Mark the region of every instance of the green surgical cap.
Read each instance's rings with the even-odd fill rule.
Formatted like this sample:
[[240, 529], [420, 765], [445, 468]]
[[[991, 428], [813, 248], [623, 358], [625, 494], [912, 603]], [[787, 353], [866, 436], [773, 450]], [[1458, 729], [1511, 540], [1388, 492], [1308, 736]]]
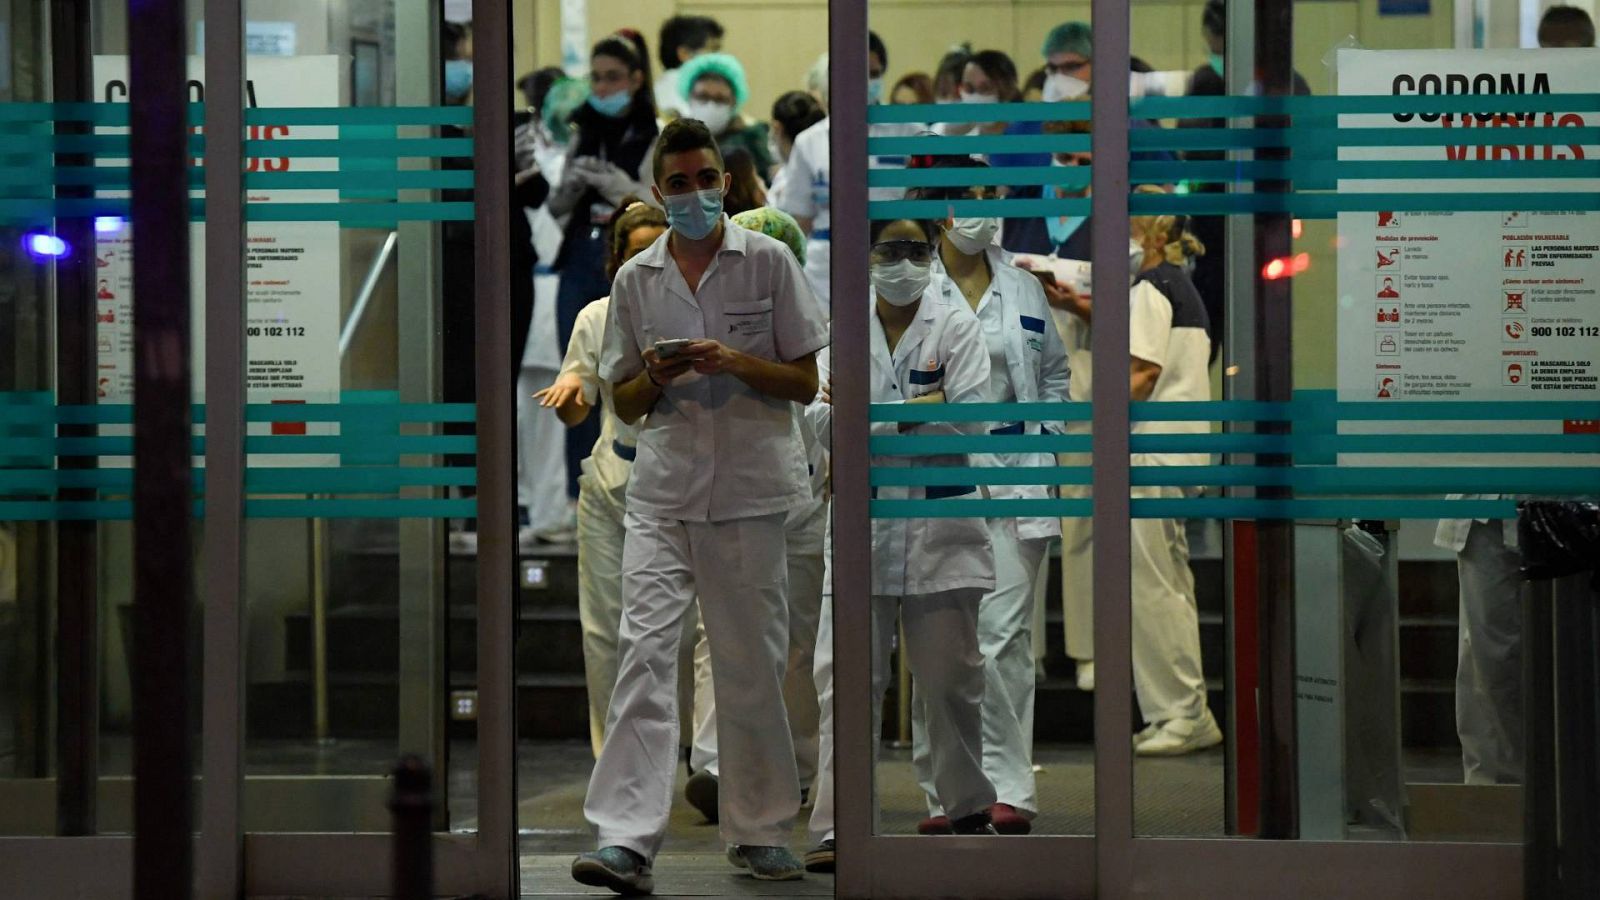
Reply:
[[767, 235], [785, 244], [793, 253], [802, 268], [806, 260], [806, 239], [804, 233], [794, 218], [785, 212], [772, 207], [762, 207], [739, 213], [730, 219], [741, 227]]
[[731, 87], [734, 97], [734, 112], [739, 111], [748, 98], [749, 90], [744, 69], [735, 57], [722, 53], [706, 53], [695, 56], [680, 68], [678, 87], [683, 100], [688, 101], [695, 83], [705, 75], [715, 75], [725, 80]]
[[1074, 53], [1088, 60], [1093, 58], [1092, 30], [1089, 24], [1081, 21], [1072, 21], [1056, 26], [1048, 35], [1041, 49], [1041, 55], [1046, 58], [1059, 53]]

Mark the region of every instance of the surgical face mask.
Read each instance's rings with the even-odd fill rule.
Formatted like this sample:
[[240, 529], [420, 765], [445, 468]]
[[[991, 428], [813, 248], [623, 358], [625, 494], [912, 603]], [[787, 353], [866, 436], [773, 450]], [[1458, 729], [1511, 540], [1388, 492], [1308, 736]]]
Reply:
[[1064, 73], [1055, 73], [1048, 76], [1043, 87], [1042, 98], [1044, 102], [1062, 102], [1087, 93], [1089, 89], [1088, 83], [1078, 78]]
[[723, 196], [721, 188], [674, 195], [663, 195], [664, 203], [669, 226], [680, 235], [691, 240], [698, 240], [706, 237], [713, 231], [722, 214], [723, 208]]
[[883, 81], [881, 77], [876, 78], [869, 78], [867, 85], [867, 103], [871, 105], [880, 103], [883, 91]]
[[999, 98], [997, 94], [989, 93], [973, 93], [963, 90], [961, 94], [961, 102], [974, 104], [983, 103], [999, 103]]
[[720, 135], [725, 131], [732, 118], [733, 113], [731, 105], [714, 101], [698, 100], [691, 98], [688, 103], [687, 114], [689, 118], [699, 120], [704, 123], [712, 135]]
[[984, 251], [991, 245], [1001, 226], [999, 218], [956, 218], [945, 231], [955, 248], [964, 255], [971, 256]]
[[1224, 74], [1224, 55], [1216, 52], [1208, 55], [1210, 65], [1219, 77]]
[[909, 260], [902, 260], [896, 263], [871, 265], [870, 278], [876, 295], [892, 305], [899, 307], [908, 306], [918, 301], [929, 286], [931, 279], [931, 265], [926, 264], [920, 265]]
[[473, 70], [471, 60], [453, 59], [445, 62], [443, 91], [446, 100], [457, 102], [465, 98], [471, 90], [473, 81]]
[[622, 89], [608, 95], [591, 94], [586, 101], [590, 107], [601, 114], [611, 118], [619, 118], [627, 111], [632, 99], [628, 90]]

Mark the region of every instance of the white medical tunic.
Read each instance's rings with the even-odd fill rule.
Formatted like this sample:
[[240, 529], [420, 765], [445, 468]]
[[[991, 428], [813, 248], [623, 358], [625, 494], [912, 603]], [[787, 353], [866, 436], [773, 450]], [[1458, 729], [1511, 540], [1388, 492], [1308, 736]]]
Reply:
[[611, 302], [609, 296], [592, 302], [579, 311], [559, 376], [576, 375], [582, 382], [585, 401], [592, 407], [601, 401], [601, 431], [590, 456], [583, 461], [584, 473], [589, 474], [598, 488], [621, 499], [630, 477], [638, 436], [638, 428], [616, 417], [612, 383], [600, 375], [599, 367], [606, 322]]
[[[1067, 402], [1072, 385], [1066, 348], [1058, 330], [1051, 326], [1051, 309], [1036, 276], [1003, 261], [1002, 252], [996, 247], [987, 252], [992, 277], [990, 286], [976, 310], [992, 365], [988, 393], [992, 402]], [[1055, 457], [1048, 453], [977, 454], [972, 464], [1012, 468], [1055, 465]], [[990, 423], [990, 433], [1000, 435], [1064, 433], [1063, 421], [1012, 421]], [[996, 499], [1049, 499], [1055, 491], [1048, 485], [990, 485], [989, 494]], [[1018, 536], [1025, 539], [1060, 535], [1059, 519], [1048, 517], [1018, 518]], [[945, 302], [971, 306], [937, 260], [930, 291], [938, 294]]]
[[[703, 375], [690, 371], [669, 382], [641, 427], [627, 501], [630, 512], [680, 521], [714, 522], [786, 512], [810, 502], [812, 494], [802, 433], [791, 402], [763, 395], [731, 374]], [[708, 338], [764, 359], [789, 363], [817, 352], [828, 344], [828, 324], [791, 251], [777, 240], [739, 227], [723, 216], [723, 246], [692, 292], [668, 249], [670, 231], [622, 267], [615, 280], [600, 369], [601, 376], [615, 384], [644, 372], [642, 352], [660, 340]]]
[[[915, 318], [892, 353], [877, 313], [870, 315], [871, 401], [875, 404], [899, 403], [942, 390], [948, 403], [984, 402], [987, 398], [989, 360], [977, 318], [965, 302], [949, 303], [930, 290], [922, 299]], [[908, 597], [968, 588], [988, 591], [994, 588], [994, 563], [986, 520], [976, 515], [970, 518], [873, 519], [873, 595]], [[944, 485], [936, 488], [879, 486], [872, 491], [875, 499], [982, 499], [984, 494], [976, 485]], [[876, 468], [927, 468], [969, 465], [969, 455], [895, 456], [874, 454], [870, 464]], [[986, 423], [934, 423], [919, 424], [910, 434], [983, 434]], [[898, 423], [882, 422], [871, 425], [873, 436], [900, 434]], [[825, 407], [817, 419], [819, 434], [827, 440], [831, 415]], [[820, 363], [825, 381], [831, 362], [825, 353]]]

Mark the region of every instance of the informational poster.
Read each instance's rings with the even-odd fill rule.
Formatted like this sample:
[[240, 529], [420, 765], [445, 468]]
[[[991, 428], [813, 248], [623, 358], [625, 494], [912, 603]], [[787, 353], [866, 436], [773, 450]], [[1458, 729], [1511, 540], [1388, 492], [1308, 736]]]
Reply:
[[[1531, 210], [1508, 201], [1506, 209], [1487, 211], [1437, 211], [1405, 209], [1339, 213], [1338, 394], [1343, 401], [1519, 401], [1600, 399], [1600, 212]], [[1600, 113], [1569, 112], [1509, 113], [1495, 109], [1495, 96], [1592, 92], [1600, 51], [1341, 51], [1337, 57], [1341, 95], [1482, 94], [1484, 112], [1461, 114], [1417, 113], [1342, 115], [1341, 128], [1458, 129], [1476, 134], [1489, 127], [1505, 132], [1505, 144], [1341, 147], [1340, 160], [1550, 161], [1600, 159], [1600, 145], [1519, 139], [1518, 130], [1535, 127], [1560, 129], [1600, 125]], [[1393, 194], [1397, 208], [1415, 193], [1506, 193], [1509, 198], [1548, 193], [1592, 193], [1600, 189], [1600, 179], [1341, 179], [1340, 192]], [[1561, 433], [1593, 427], [1589, 422], [1481, 422], [1416, 425], [1452, 433], [1489, 432]], [[1382, 430], [1405, 430], [1404, 423], [1383, 423]], [[1396, 463], [1398, 455], [1364, 461]], [[1501, 457], [1492, 464], [1518, 463]]]
[[[341, 293], [339, 225], [332, 222], [264, 222], [249, 224], [247, 240], [247, 387], [249, 403], [338, 403], [340, 386], [339, 340]], [[97, 220], [99, 399], [109, 403], [131, 402], [133, 390], [133, 240], [131, 224], [118, 218]], [[248, 69], [247, 104], [252, 107], [338, 107], [342, 67], [336, 56], [252, 58]], [[196, 222], [191, 232], [192, 371], [196, 401], [204, 394], [204, 225]], [[94, 74], [99, 96], [109, 102], [127, 101], [127, 57], [95, 57]], [[246, 159], [248, 172], [336, 171], [337, 159], [263, 156]], [[338, 138], [337, 126], [251, 125], [248, 137], [257, 140]], [[250, 203], [338, 202], [337, 190], [249, 191]], [[333, 434], [333, 424], [284, 423], [252, 425], [251, 434]], [[189, 58], [191, 99], [203, 96], [203, 59]], [[107, 127], [99, 133], [125, 133], [127, 129]], [[102, 160], [102, 164], [123, 165], [122, 160]]]

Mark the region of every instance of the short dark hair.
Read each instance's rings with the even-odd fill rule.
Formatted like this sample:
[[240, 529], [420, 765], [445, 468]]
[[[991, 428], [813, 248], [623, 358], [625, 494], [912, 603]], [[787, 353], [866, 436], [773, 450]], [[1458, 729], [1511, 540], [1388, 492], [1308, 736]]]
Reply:
[[883, 231], [897, 222], [908, 221], [918, 226], [928, 243], [935, 243], [939, 233], [937, 224], [931, 220], [915, 219], [877, 219], [869, 222], [869, 239], [871, 243], [876, 244]]
[[715, 18], [702, 15], [677, 15], [664, 21], [659, 32], [658, 56], [664, 71], [677, 68], [680, 64], [677, 55], [679, 48], [684, 47], [697, 51], [714, 39], [723, 39], [725, 29]]
[[696, 119], [680, 117], [667, 125], [661, 132], [656, 144], [652, 164], [653, 179], [659, 179], [663, 170], [663, 162], [668, 155], [690, 152], [698, 150], [710, 150], [720, 167], [726, 170], [726, 164], [714, 137], [704, 123]]
[[1207, 0], [1202, 15], [1202, 27], [1205, 32], [1220, 37], [1226, 37], [1226, 0]]
[[873, 31], [869, 31], [868, 36], [868, 44], [869, 54], [876, 53], [886, 69], [889, 64], [889, 59], [885, 44], [879, 36]]
[[997, 50], [984, 50], [972, 56], [969, 63], [978, 67], [999, 89], [999, 99], [1003, 102], [1015, 101], [1020, 95], [1017, 69], [1012, 59], [1004, 52]]
[[1596, 35], [1594, 23], [1586, 11], [1579, 7], [1563, 5], [1549, 8], [1542, 17], [1537, 32], [1538, 41], [1541, 47], [1595, 47]]
[[782, 126], [788, 139], [792, 141], [807, 129], [821, 121], [826, 115], [817, 99], [805, 91], [790, 91], [780, 96], [774, 104], [772, 110], [772, 119]]
[[564, 77], [564, 71], [558, 67], [546, 67], [524, 75], [518, 82], [517, 86], [522, 91], [529, 106], [536, 111], [542, 111], [544, 101], [551, 87]]
[[959, 86], [963, 78], [965, 65], [972, 59], [972, 53], [970, 45], [964, 45], [949, 52], [941, 59], [934, 76], [934, 85], [936, 93], [939, 88], [940, 84], [948, 80]]
[[[926, 186], [914, 188], [907, 192], [907, 200], [953, 200], [966, 199], [966, 194], [972, 185]], [[986, 161], [969, 155], [958, 154], [933, 156], [925, 168], [934, 169], [986, 169], [991, 167]]]
[[1030, 74], [1023, 85], [1023, 93], [1032, 90], [1042, 90], [1046, 82], [1048, 75], [1047, 69], [1041, 66]]

